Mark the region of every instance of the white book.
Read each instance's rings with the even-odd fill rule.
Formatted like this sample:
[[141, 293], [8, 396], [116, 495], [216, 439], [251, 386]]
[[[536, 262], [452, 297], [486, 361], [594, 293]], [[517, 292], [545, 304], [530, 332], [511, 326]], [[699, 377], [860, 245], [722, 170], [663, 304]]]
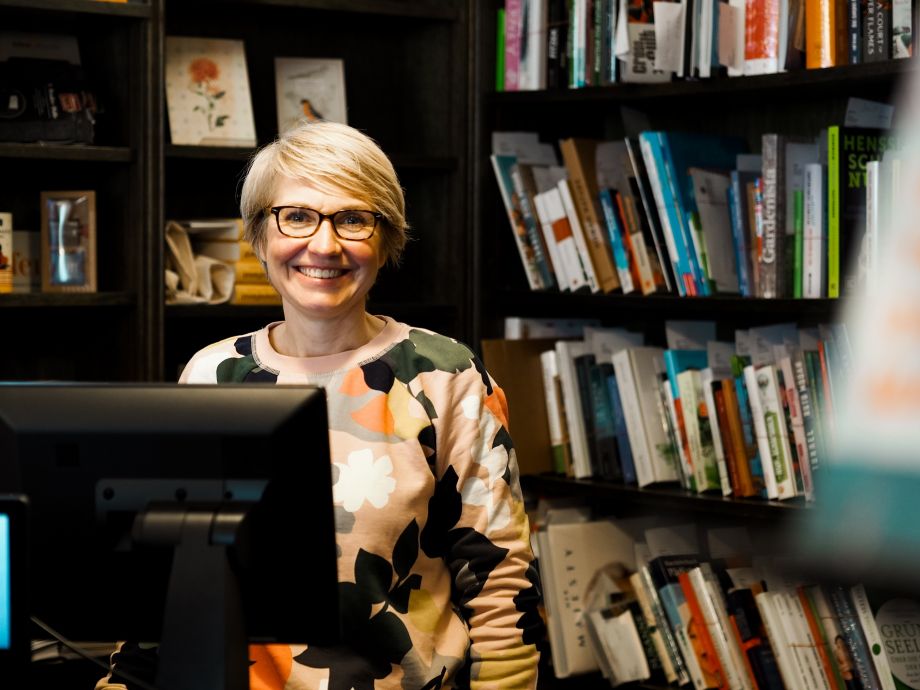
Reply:
[[866, 641], [872, 662], [879, 678], [881, 690], [896, 690], [894, 679], [882, 639], [865, 588], [861, 583], [850, 588], [850, 596]]
[[681, 371], [676, 378], [681, 401], [684, 425], [697, 492], [702, 492], [721, 488], [711, 437], [711, 430], [703, 428], [699, 407], [702, 401], [702, 388], [700, 370], [690, 370]]
[[533, 210], [536, 216], [536, 220], [539, 224], [546, 248], [553, 266], [557, 285], [561, 291], [569, 291], [573, 289], [572, 285], [573, 277], [569, 275], [569, 270], [562, 258], [552, 224], [549, 220], [544, 201], [539, 193], [533, 196]]
[[816, 641], [812, 637], [801, 603], [793, 587], [780, 587], [774, 594], [773, 601], [785, 633], [788, 645], [792, 651], [793, 660], [798, 666], [805, 690], [831, 690], [828, 678], [823, 668]]
[[778, 498], [787, 499], [796, 496], [796, 484], [789, 437], [783, 405], [783, 394], [780, 388], [775, 364], [756, 368], [756, 377], [768, 440], [774, 467]]
[[770, 448], [762, 403], [758, 388], [758, 382], [754, 366], [750, 365], [744, 368], [743, 373], [752, 415], [752, 420], [763, 472], [767, 498], [774, 499], [779, 497], [776, 478]]
[[704, 622], [730, 690], [752, 690], [746, 669], [740, 656], [740, 652], [733, 641], [734, 636], [727, 617], [720, 609], [725, 603], [721, 600], [715, 600], [709, 586], [701, 566], [690, 570], [687, 575], [700, 608]]
[[575, 358], [588, 353], [587, 345], [582, 341], [571, 341], [561, 340], [556, 342], [555, 349], [558, 359], [558, 369], [562, 388], [566, 422], [571, 446], [572, 465], [575, 478], [586, 478], [592, 476], [592, 471], [583, 412], [574, 361]]
[[699, 35], [698, 43], [699, 57], [699, 78], [707, 78], [711, 77], [712, 64], [713, 36], [714, 21], [713, 17], [715, 9], [714, 4], [715, 0], [700, 0], [699, 4], [699, 25], [698, 29]]
[[588, 622], [602, 657], [601, 666], [606, 668], [605, 676], [610, 680], [611, 686], [617, 686], [629, 682], [647, 680], [651, 675], [640, 637], [631, 611], [627, 610], [617, 614], [607, 611], [594, 610], [587, 614]]
[[541, 353], [540, 357], [548, 425], [548, 431], [557, 470], [560, 464], [565, 468], [570, 461], [568, 449], [569, 442], [568, 431], [565, 425], [563, 413], [562, 394], [558, 370], [558, 358], [555, 350], [549, 350]]
[[804, 680], [799, 667], [794, 661], [791, 655], [791, 650], [773, 600], [776, 593], [766, 591], [755, 594], [755, 602], [763, 622], [785, 687], [789, 689], [802, 690], [807, 690], [807, 686], [802, 684]]
[[902, 59], [910, 57], [912, 53], [913, 38], [912, 27], [913, 20], [911, 0], [893, 0], [891, 8], [891, 30], [892, 46], [891, 55], [893, 59]]
[[559, 591], [559, 583], [557, 583], [554, 570], [551, 566], [553, 559], [550, 542], [546, 530], [542, 530], [537, 533], [537, 541], [539, 554], [538, 565], [541, 579], [545, 588], [544, 603], [547, 621], [547, 634], [549, 638], [553, 666], [559, 677], [566, 677], [568, 673], [568, 666], [562, 642], [564, 638], [562, 616], [564, 608], [553, 594]]
[[567, 179], [559, 180], [557, 185], [566, 215], [568, 219], [582, 269], [591, 292], [599, 292], [600, 288], [587, 246], [585, 235], [578, 216]]
[[740, 289], [732, 234], [731, 219], [726, 196], [731, 183], [730, 175], [696, 168], [690, 168], [689, 172], [693, 185], [694, 193], [698, 208], [701, 234], [700, 247], [706, 259], [704, 266], [708, 277], [713, 283], [716, 291], [722, 293], [738, 293]]
[[625, 416], [628, 436], [636, 470], [639, 487], [658, 482], [679, 480], [677, 471], [666, 454], [669, 444], [659, 412], [658, 395], [654, 385], [663, 355], [663, 349], [652, 347], [639, 347], [622, 350], [614, 354], [612, 358]]
[[680, 465], [684, 488], [691, 490], [695, 487], [696, 483], [692, 461], [686, 451], [680, 435], [680, 425], [678, 418], [673, 389], [668, 378], [664, 377], [659, 380], [660, 395], [663, 399], [664, 413], [668, 415], [670, 420], [670, 428], [674, 431], [675, 454]]
[[574, 236], [558, 187], [535, 195], [534, 200], [548, 246], [552, 246], [555, 252], [552, 256], [557, 272], [558, 284], [568, 290], [575, 291], [588, 284]]
[[547, 45], [546, 41], [548, 0], [522, 0], [524, 24], [521, 31], [521, 40], [518, 90], [541, 90], [546, 88]]
[[824, 188], [824, 168], [819, 162], [806, 165], [804, 182], [803, 237], [803, 298], [822, 298], [825, 293], [826, 242]]

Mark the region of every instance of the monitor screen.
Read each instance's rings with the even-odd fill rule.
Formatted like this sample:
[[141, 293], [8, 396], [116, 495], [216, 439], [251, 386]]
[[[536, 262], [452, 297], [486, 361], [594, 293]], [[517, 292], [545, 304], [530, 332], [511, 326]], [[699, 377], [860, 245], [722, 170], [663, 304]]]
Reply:
[[[308, 386], [246, 385], [192, 386], [167, 384], [0, 384], [0, 492], [25, 493], [30, 503], [29, 542], [31, 613], [72, 640], [159, 640], [174, 550], [157, 539], [137, 542], [139, 517], [152, 506], [210, 506], [246, 514], [249, 538], [233, 566], [240, 576], [247, 635], [252, 642], [334, 642], [338, 640], [336, 548], [325, 398], [323, 390]], [[8, 589], [0, 586], [0, 622], [3, 616]], [[0, 582], [2, 586], [6, 552], [0, 549]], [[308, 565], [294, 558], [308, 553]]]

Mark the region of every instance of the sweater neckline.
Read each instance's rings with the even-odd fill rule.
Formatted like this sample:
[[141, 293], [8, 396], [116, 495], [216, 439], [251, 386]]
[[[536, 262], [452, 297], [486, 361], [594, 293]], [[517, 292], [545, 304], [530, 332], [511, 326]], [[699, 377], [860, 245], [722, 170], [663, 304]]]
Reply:
[[293, 357], [277, 352], [271, 343], [270, 331], [284, 321], [274, 321], [255, 333], [254, 354], [259, 365], [276, 372], [311, 374], [329, 374], [352, 368], [381, 355], [391, 345], [397, 341], [405, 328], [404, 324], [384, 315], [375, 315], [385, 322], [384, 328], [367, 343], [358, 348], [330, 355], [311, 357]]

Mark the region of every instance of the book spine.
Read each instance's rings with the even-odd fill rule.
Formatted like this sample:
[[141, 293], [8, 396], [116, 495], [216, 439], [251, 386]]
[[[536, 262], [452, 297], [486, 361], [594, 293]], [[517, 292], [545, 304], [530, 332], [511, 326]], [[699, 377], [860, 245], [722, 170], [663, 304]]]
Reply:
[[725, 414], [732, 450], [730, 457], [734, 458], [736, 482], [733, 488], [735, 495], [742, 497], [749, 497], [757, 495], [750, 469], [750, 457], [751, 453], [745, 440], [739, 404], [735, 391], [734, 379], [723, 379], [721, 391], [725, 406]]
[[591, 406], [594, 416], [593, 423], [595, 439], [596, 456], [604, 479], [616, 482], [623, 482], [623, 474], [617, 450], [616, 433], [614, 423], [614, 417], [608, 392], [607, 379], [608, 373], [612, 373], [612, 363], [595, 364], [588, 368], [588, 380], [591, 399]]
[[669, 649], [665, 642], [660, 622], [656, 618], [653, 611], [649, 595], [643, 583], [641, 574], [638, 570], [629, 576], [629, 580], [632, 587], [641, 612], [642, 618], [654, 648], [654, 655], [659, 659], [666, 682], [671, 683], [679, 682], [677, 671]]
[[612, 250], [614, 261], [622, 292], [627, 294], [635, 290], [631, 272], [629, 258], [624, 241], [624, 229], [619, 221], [610, 189], [601, 189], [599, 193], [599, 200], [602, 209], [608, 236]]
[[13, 256], [15, 252], [13, 244], [13, 217], [11, 213], [0, 213], [0, 294], [7, 293], [12, 293], [14, 290], [14, 269]]
[[548, 423], [548, 428], [552, 450], [554, 471], [560, 474], [569, 474], [571, 465], [568, 439], [564, 421], [561, 394], [561, 385], [559, 381], [557, 354], [554, 350], [547, 350], [540, 355]]
[[506, 27], [506, 12], [504, 7], [497, 9], [496, 22], [496, 58], [495, 81], [495, 88], [496, 92], [503, 92], [505, 89], [505, 49]]
[[681, 192], [681, 185], [686, 171], [677, 170], [673, 159], [667, 133], [657, 132], [667, 193], [670, 197], [673, 216], [671, 226], [676, 232], [675, 243], [682, 256], [682, 260], [687, 267], [688, 274], [684, 279], [689, 281], [688, 292], [691, 296], [710, 294], [708, 282], [693, 247], [692, 230], [690, 226], [690, 210], [685, 206]]
[[821, 615], [810, 592], [813, 588], [801, 586], [797, 588], [797, 594], [808, 624], [811, 635], [815, 642], [822, 664], [825, 675], [832, 690], [846, 690], [846, 686], [837, 664], [832, 643], [828, 638], [822, 622]]
[[859, 620], [848, 593], [842, 586], [831, 586], [828, 591], [828, 595], [839, 621], [840, 630], [853, 659], [857, 676], [864, 690], [880, 690], [880, 684]]
[[804, 358], [801, 353], [797, 353], [792, 362], [796, 390], [797, 390], [804, 431], [807, 456], [812, 478], [820, 467], [818, 452], [817, 433], [817, 418], [814, 408], [814, 401], [808, 379]]
[[802, 290], [804, 298], [820, 298], [825, 294], [824, 269], [825, 260], [824, 253], [825, 248], [824, 235], [824, 179], [823, 167], [820, 163], [806, 164], [805, 176], [803, 226], [803, 269]]
[[745, 297], [753, 296], [749, 268], [749, 254], [747, 250], [746, 231], [743, 218], [742, 205], [740, 200], [741, 190], [740, 178], [737, 171], [731, 171], [731, 183], [728, 193], [728, 199], [731, 222], [732, 236], [738, 274], [740, 294]]
[[881, 690], [897, 690], [890, 666], [865, 588], [861, 583], [850, 588], [850, 593], [854, 609], [867, 643], [867, 649], [876, 672]]
[[568, 180], [563, 179], [558, 182], [557, 186], [563, 206], [571, 231], [582, 272], [591, 292], [595, 293], [600, 291], [600, 286], [592, 263], [584, 233], [572, 198]]
[[[551, 192], [535, 194], [532, 198], [532, 207], [536, 217], [536, 221], [542, 233], [544, 243], [552, 265], [556, 283], [560, 290], [565, 291], [572, 290], [576, 278], [570, 275], [568, 263], [564, 258], [548, 211], [545, 199], [546, 195], [557, 190], [549, 190]], [[570, 228], [566, 236], [571, 236]], [[562, 234], [564, 240], [566, 235]]]
[[277, 305], [281, 304], [281, 297], [271, 285], [248, 284], [234, 286], [231, 298], [230, 303], [236, 305]]
[[708, 688], [717, 688], [721, 690], [727, 690], [738, 685], [729, 685], [732, 681], [716, 646], [711, 625], [715, 621], [708, 620], [703, 611], [700, 598], [691, 578], [691, 573], [699, 568], [679, 574], [678, 579], [687, 607], [683, 610], [689, 614], [684, 621], [687, 630], [694, 630], [693, 639], [697, 647], [696, 651], [700, 659], [705, 681]]
[[777, 662], [784, 686], [788, 689], [803, 690], [808, 690], [809, 686], [802, 677], [800, 670], [791, 655], [791, 648], [788, 644], [775, 603], [776, 594], [772, 592], [759, 592], [754, 598]]
[[[733, 486], [736, 482], [733, 465], [728, 461], [726, 450], [723, 444], [722, 420], [724, 419], [724, 403], [721, 399], [721, 390], [714, 391], [713, 373], [711, 368], [707, 368], [701, 375], [702, 394], [705, 401], [706, 418], [709, 428], [708, 433], [711, 440], [714, 456], [723, 496], [731, 496], [733, 492]], [[701, 429], [704, 427], [703, 419], [701, 415]], [[717, 403], [716, 392], [720, 399]]]
[[630, 260], [630, 265], [634, 284], [638, 283], [640, 290], [644, 296], [655, 292], [656, 288], [654, 277], [635, 204], [633, 197], [617, 192], [615, 196], [616, 205], [620, 215], [624, 220], [624, 241]]
[[841, 216], [840, 201], [841, 197], [840, 180], [841, 169], [840, 150], [840, 128], [832, 125], [828, 130], [827, 202], [827, 297], [832, 298], [840, 297], [840, 242]]
[[655, 132], [642, 132], [639, 139], [640, 146], [662, 227], [664, 237], [679, 296], [695, 295], [696, 291], [686, 258], [677, 248], [676, 235], [679, 231], [676, 216], [671, 208], [673, 202], [664, 179], [664, 173], [658, 138]]
[[793, 195], [794, 242], [793, 257], [793, 286], [792, 297], [798, 299], [803, 297], [803, 260], [804, 238], [804, 195], [803, 190], [795, 189]]
[[776, 365], [768, 365], [756, 370], [770, 447], [779, 498], [787, 499], [801, 493], [798, 489], [794, 468], [784, 405], [784, 396]]
[[685, 599], [680, 585], [676, 583], [671, 583], [661, 587], [658, 591], [661, 602], [671, 628], [686, 665], [694, 690], [709, 690], [710, 686], [706, 682], [703, 671], [688, 635], [686, 627], [680, 612], [682, 607], [686, 607]]
[[523, 11], [523, 0], [505, 0], [505, 20], [504, 91], [516, 91], [519, 87], [520, 55], [522, 31]]
[[490, 157], [503, 202], [527, 279], [530, 290], [539, 290], [544, 287], [541, 275], [536, 262], [535, 250], [530, 245], [530, 240], [524, 223], [520, 205], [517, 201], [511, 174], [511, 167], [514, 163], [514, 157], [494, 155]]
[[[862, 15], [861, 0], [846, 0], [847, 4], [847, 34], [848, 56], [849, 64], [860, 64], [863, 60]], [[871, 0], [866, 4], [871, 4]]]
[[896, 59], [904, 59], [910, 57], [913, 51], [913, 34], [912, 30], [913, 20], [911, 0], [893, 0], [891, 7], [891, 58]]
[[835, 0], [805, 0], [806, 56], [806, 68], [811, 69], [817, 69], [831, 67], [836, 64], [834, 47], [836, 31]]
[[783, 281], [784, 269], [781, 265], [781, 259], [784, 255], [785, 230], [780, 219], [785, 219], [785, 162], [784, 158], [785, 146], [785, 138], [777, 134], [763, 134], [762, 139], [763, 165], [762, 169], [763, 191], [763, 234], [762, 249], [760, 253], [760, 279], [758, 296], [764, 298], [776, 298], [785, 296]]
[[533, 250], [536, 265], [544, 289], [551, 289], [555, 287], [556, 283], [541, 228], [534, 209], [531, 204], [531, 198], [524, 185], [523, 174], [518, 164], [511, 166], [511, 177], [514, 191], [518, 198], [525, 228], [529, 239], [529, 243]]
[[779, 498], [779, 494], [775, 469], [782, 466], [778, 458], [774, 457], [771, 451], [770, 438], [756, 374], [754, 367], [750, 365], [744, 368], [744, 377], [759, 454], [764, 478], [767, 497], [773, 499]]
[[558, 359], [558, 368], [562, 385], [565, 416], [570, 438], [573, 473], [575, 478], [586, 478], [591, 476], [590, 458], [584, 422], [584, 417], [574, 360], [575, 356], [581, 353], [578, 348], [582, 347], [581, 343], [570, 343], [566, 341], [558, 341], [555, 348]]
[[636, 471], [628, 435], [625, 416], [615, 374], [607, 377], [608, 393], [610, 401], [617, 443], [617, 449], [623, 477], [623, 482], [629, 484], [635, 484], [637, 480]]
[[652, 464], [652, 456], [653, 450], [649, 447], [648, 438], [645, 432], [641, 406], [632, 367], [630, 350], [621, 350], [613, 355], [614, 369], [626, 424], [628, 437], [636, 472], [637, 480], [640, 487], [653, 483], [655, 479]]

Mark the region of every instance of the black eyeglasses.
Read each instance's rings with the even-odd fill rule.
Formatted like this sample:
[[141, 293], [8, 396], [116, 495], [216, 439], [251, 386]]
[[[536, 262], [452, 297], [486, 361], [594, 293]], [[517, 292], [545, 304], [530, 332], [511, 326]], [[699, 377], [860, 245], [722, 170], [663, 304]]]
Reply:
[[309, 208], [294, 206], [279, 206], [268, 209], [275, 217], [278, 229], [285, 236], [302, 239], [307, 238], [315, 234], [322, 222], [327, 219], [331, 221], [335, 234], [342, 239], [356, 241], [368, 240], [373, 236], [379, 221], [383, 217], [381, 213], [365, 210], [341, 210], [328, 215]]

